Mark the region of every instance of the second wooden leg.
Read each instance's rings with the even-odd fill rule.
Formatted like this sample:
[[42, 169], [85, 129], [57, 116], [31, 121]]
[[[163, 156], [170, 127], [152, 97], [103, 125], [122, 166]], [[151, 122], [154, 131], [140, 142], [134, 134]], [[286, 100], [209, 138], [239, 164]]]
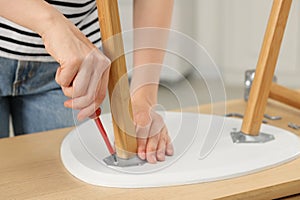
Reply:
[[241, 130], [242, 133], [250, 135], [255, 136], [259, 135], [260, 128], [268, 98], [277, 61], [288, 17], [292, 1], [293, 0], [274, 0], [268, 24], [259, 58], [254, 79], [249, 97], [246, 111]]

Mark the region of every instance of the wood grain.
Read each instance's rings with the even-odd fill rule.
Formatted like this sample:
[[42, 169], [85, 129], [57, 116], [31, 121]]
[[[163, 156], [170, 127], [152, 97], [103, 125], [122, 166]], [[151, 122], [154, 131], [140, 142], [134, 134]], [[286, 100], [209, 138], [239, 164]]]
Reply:
[[259, 134], [262, 118], [263, 120], [263, 115], [271, 87], [273, 77], [281, 45], [292, 1], [293, 0], [274, 0], [268, 24], [260, 54], [257, 65], [254, 80], [251, 89], [250, 93], [247, 107], [241, 130], [243, 133], [255, 136]]
[[[123, 189], [100, 187], [85, 184], [69, 174], [63, 166], [60, 159], [60, 146], [63, 139], [70, 130], [70, 128], [5, 139], [0, 139], [0, 199], [33, 200], [51, 200], [70, 199], [74, 200], [91, 199], [108, 199], [112, 200], [125, 199], [137, 200], [168, 199], [172, 200], [191, 199], [221, 199], [223, 198], [232, 200], [237, 199], [273, 199], [300, 193], [300, 158], [280, 166], [246, 176], [221, 181], [173, 187], [168, 187], [141, 189]], [[277, 121], [269, 121], [269, 124], [286, 129], [300, 136], [300, 130], [290, 129], [287, 125], [288, 121], [300, 124], [300, 111], [291, 107], [269, 99], [267, 104], [266, 113], [272, 115], [280, 115], [284, 119]], [[242, 100], [235, 100], [227, 103], [227, 112], [237, 112], [244, 113], [247, 104]], [[202, 113], [211, 113], [212, 105], [204, 105], [199, 107]], [[199, 108], [193, 107], [185, 110], [198, 113]], [[212, 111], [219, 111], [217, 103]]]
[[103, 45], [103, 50], [106, 56], [112, 61], [111, 65], [108, 88], [110, 100], [110, 105], [112, 113], [116, 150], [118, 157], [126, 159], [131, 157], [137, 153], [137, 145], [135, 129], [133, 122], [131, 102], [129, 90], [129, 86], [127, 74], [123, 43], [121, 32], [121, 27], [117, 0], [97, 0], [97, 4], [101, 34]]
[[269, 96], [270, 98], [275, 100], [286, 104], [294, 107], [300, 109], [300, 92], [295, 90], [293, 90], [277, 84], [276, 83], [272, 83], [272, 84]]

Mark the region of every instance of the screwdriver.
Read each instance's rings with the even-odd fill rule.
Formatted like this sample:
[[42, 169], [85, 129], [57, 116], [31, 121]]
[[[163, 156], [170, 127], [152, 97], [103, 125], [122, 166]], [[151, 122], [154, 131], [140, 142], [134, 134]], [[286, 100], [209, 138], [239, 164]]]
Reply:
[[106, 132], [101, 121], [99, 117], [101, 113], [101, 108], [98, 108], [95, 112], [90, 118], [94, 119], [95, 122], [99, 131], [100, 132], [105, 143], [109, 152], [113, 158], [116, 163], [117, 163], [117, 159], [116, 152], [112, 146], [110, 142]]

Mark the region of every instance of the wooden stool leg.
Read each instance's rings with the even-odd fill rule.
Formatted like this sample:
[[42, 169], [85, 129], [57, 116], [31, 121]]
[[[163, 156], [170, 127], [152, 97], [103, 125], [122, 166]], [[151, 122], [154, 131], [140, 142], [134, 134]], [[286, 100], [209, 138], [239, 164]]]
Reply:
[[248, 135], [255, 136], [259, 135], [260, 128], [268, 98], [276, 65], [280, 49], [281, 44], [285, 29], [291, 5], [292, 0], [274, 0], [268, 24], [259, 58], [253, 83], [250, 93], [248, 103], [245, 114], [241, 130], [241, 132]]
[[272, 83], [272, 84], [269, 96], [272, 99], [286, 104], [294, 107], [300, 109], [300, 92], [284, 87], [275, 83]]
[[[124, 51], [123, 42], [121, 34], [121, 27], [117, 0], [97, 0], [97, 4], [101, 35], [103, 46], [103, 50], [106, 56], [112, 60], [108, 87], [110, 99], [110, 106], [114, 108], [117, 112], [112, 112], [114, 131], [116, 152], [119, 158], [128, 159], [137, 153], [137, 143], [135, 135], [135, 128], [132, 119], [132, 111], [127, 74], [125, 57], [123, 53]], [[118, 97], [117, 102], [112, 102], [112, 94], [113, 95]], [[111, 36], [117, 36], [113, 38], [113, 40]]]

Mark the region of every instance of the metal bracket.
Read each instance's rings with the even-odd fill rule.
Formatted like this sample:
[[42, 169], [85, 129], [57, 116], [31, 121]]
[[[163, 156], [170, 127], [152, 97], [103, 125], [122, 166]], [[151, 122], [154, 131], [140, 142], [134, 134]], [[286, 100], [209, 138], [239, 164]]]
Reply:
[[[232, 112], [232, 113], [225, 114], [224, 116], [227, 117], [231, 117], [242, 118], [245, 116], [243, 114], [239, 113]], [[262, 122], [263, 123], [267, 124], [269, 122], [267, 120], [263, 119]], [[273, 118], [275, 118], [273, 116], [269, 116], [268, 115], [269, 119]], [[275, 116], [276, 118], [277, 121], [277, 117], [279, 117], [279, 116]], [[271, 119], [273, 120], [275, 119]]]
[[123, 167], [140, 166], [146, 163], [146, 160], [142, 160], [137, 156], [135, 156], [129, 159], [125, 159], [117, 157], [117, 163], [115, 160], [113, 156], [111, 155], [103, 159], [104, 163], [108, 165], [109, 166]]
[[[244, 89], [244, 100], [247, 101], [248, 101], [249, 96], [252, 85], [252, 83], [254, 79], [255, 73], [255, 69], [251, 69], [253, 70], [248, 70], [245, 72]], [[273, 81], [273, 82], [277, 83], [277, 78], [274, 74]]]
[[269, 142], [276, 139], [275, 138], [273, 135], [264, 133], [261, 133], [257, 136], [252, 136], [244, 133], [240, 131], [234, 131], [230, 133], [233, 141], [233, 143], [264, 143]]
[[280, 120], [283, 118], [280, 116], [273, 116], [266, 114], [264, 114], [264, 116], [266, 119], [273, 120]]
[[300, 128], [300, 126], [294, 123], [290, 122], [288, 123], [288, 127], [292, 128], [296, 130], [299, 130]]

